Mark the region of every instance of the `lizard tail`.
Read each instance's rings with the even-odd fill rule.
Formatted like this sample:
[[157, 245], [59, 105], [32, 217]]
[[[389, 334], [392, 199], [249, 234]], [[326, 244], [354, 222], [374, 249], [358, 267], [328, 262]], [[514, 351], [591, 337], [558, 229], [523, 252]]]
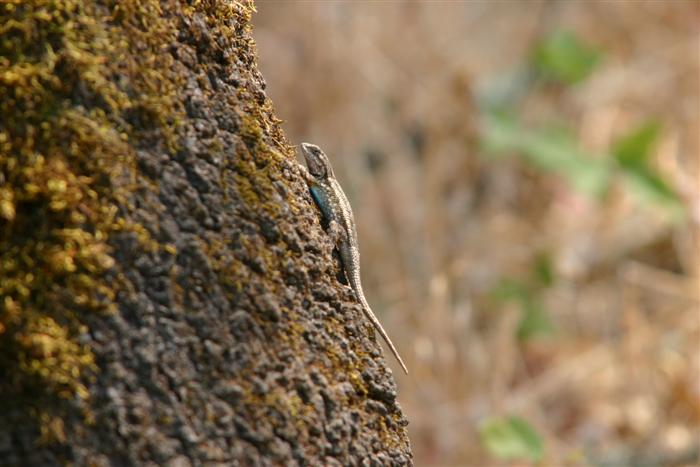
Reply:
[[408, 370], [393, 343], [370, 307], [365, 298], [361, 288], [356, 288], [355, 290], [361, 303], [364, 313], [370, 321], [375, 329], [377, 330], [390, 349], [392, 353], [401, 366], [405, 374], [408, 375]]
[[380, 334], [390, 349], [392, 353], [399, 363], [403, 370], [406, 375], [408, 375], [408, 370], [393, 343], [386, 332], [383, 328], [374, 314], [367, 304], [363, 302], [363, 309], [365, 313], [372, 323], [374, 327]]

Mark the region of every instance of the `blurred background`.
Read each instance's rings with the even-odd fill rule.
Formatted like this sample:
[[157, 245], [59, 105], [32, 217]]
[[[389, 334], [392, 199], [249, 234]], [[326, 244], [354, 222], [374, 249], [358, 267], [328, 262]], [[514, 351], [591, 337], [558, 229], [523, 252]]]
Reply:
[[542, 1], [485, 2], [258, 2], [253, 31], [268, 92], [291, 142], [311, 141], [325, 148], [354, 207], [358, 227], [366, 295], [412, 372], [406, 378], [389, 353], [384, 354], [398, 381], [400, 402], [407, 415], [416, 465], [517, 465], [666, 466], [700, 464], [700, 179], [700, 1]]

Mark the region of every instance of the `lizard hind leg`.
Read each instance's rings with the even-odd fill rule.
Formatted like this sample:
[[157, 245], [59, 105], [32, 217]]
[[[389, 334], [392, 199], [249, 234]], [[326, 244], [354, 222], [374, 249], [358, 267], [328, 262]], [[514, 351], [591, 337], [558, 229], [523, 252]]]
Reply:
[[333, 255], [342, 266], [338, 269], [338, 273], [336, 275], [337, 279], [344, 285], [350, 286], [350, 280], [347, 275], [344, 265], [345, 264], [342, 252], [342, 246], [345, 242], [347, 235], [345, 231], [336, 220], [333, 219], [329, 221], [327, 231], [330, 238], [334, 246]]
[[341, 226], [336, 220], [330, 220], [328, 228], [328, 232], [334, 244], [334, 245], [338, 246], [345, 241], [347, 237], [347, 233], [345, 231]]

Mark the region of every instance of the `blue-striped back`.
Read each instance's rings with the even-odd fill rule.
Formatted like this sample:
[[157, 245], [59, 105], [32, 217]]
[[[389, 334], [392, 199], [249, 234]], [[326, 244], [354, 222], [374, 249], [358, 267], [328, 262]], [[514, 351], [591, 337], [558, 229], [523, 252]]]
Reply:
[[321, 211], [324, 217], [328, 220], [332, 219], [333, 217], [332, 209], [331, 209], [327, 191], [321, 187], [317, 185], [312, 185], [310, 188], [311, 195]]

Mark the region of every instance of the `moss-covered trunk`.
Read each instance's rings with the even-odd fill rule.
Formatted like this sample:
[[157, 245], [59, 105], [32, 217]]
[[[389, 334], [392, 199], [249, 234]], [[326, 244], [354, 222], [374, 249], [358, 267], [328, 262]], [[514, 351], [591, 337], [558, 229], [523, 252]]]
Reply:
[[252, 5], [233, 2], [32, 0], [0, 3], [0, 465], [257, 465], [410, 464], [411, 454], [393, 380], [384, 363], [374, 335], [349, 290], [338, 282], [331, 247], [264, 90], [264, 81], [257, 68], [249, 24]]

